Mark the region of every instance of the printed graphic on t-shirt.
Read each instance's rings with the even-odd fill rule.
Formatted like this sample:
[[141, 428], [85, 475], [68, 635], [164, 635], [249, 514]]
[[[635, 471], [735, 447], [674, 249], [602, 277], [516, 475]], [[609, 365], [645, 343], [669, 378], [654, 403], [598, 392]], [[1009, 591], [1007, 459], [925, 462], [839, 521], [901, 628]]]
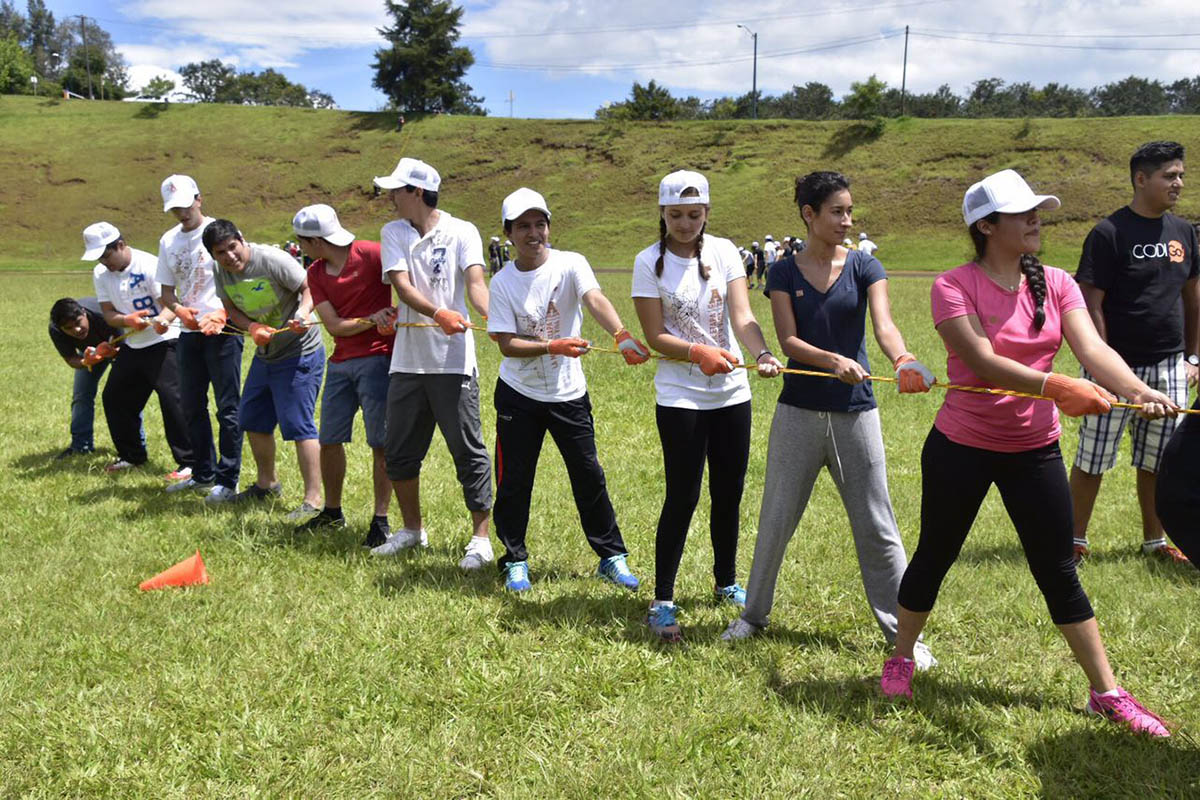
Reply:
[[[702, 324], [698, 298], [692, 297], [681, 292], [666, 292], [663, 305], [665, 316], [685, 340], [692, 342], [706, 342], [705, 329]], [[713, 288], [708, 302], [707, 327], [708, 337], [721, 348], [729, 348], [729, 342], [726, 330], [725, 304], [718, 290]]]
[[436, 291], [449, 287], [449, 278], [447, 274], [448, 263], [447, 254], [447, 246], [435, 243], [431, 252], [430, 265], [429, 286], [432, 291]]
[[[518, 330], [523, 332], [523, 335], [531, 336], [547, 341], [561, 337], [562, 324], [561, 315], [554, 298], [558, 298], [561, 285], [561, 281], [550, 294], [550, 299], [546, 308], [539, 316], [527, 313], [517, 313], [516, 318]], [[518, 369], [522, 371], [533, 369], [538, 370], [542, 367], [539, 359], [518, 359]], [[551, 365], [557, 365], [560, 356], [548, 355]]]
[[276, 308], [278, 300], [270, 283], [265, 277], [237, 282], [224, 288], [231, 301], [247, 315], [255, 320], [274, 327], [280, 326], [283, 322], [281, 314]]
[[716, 288], [711, 288], [708, 312], [708, 333], [712, 340], [721, 348], [728, 348], [728, 343], [726, 336], [726, 308], [724, 299]]
[[178, 279], [177, 292], [179, 300], [185, 305], [189, 305], [201, 299], [212, 279], [211, 262], [201, 257], [193, 259], [193, 253], [189, 252], [176, 251], [168, 254], [170, 272]]
[[1169, 258], [1170, 263], [1183, 263], [1186, 258], [1186, 249], [1183, 243], [1173, 239], [1167, 242], [1154, 242], [1134, 244], [1131, 248], [1130, 254], [1133, 261], [1157, 258]]
[[149, 310], [152, 315], [156, 315], [158, 311], [152, 294], [139, 294], [149, 289], [142, 285], [148, 283], [148, 277], [141, 273], [131, 273], [127, 279], [122, 281], [119, 290], [121, 295], [127, 299], [134, 311]]

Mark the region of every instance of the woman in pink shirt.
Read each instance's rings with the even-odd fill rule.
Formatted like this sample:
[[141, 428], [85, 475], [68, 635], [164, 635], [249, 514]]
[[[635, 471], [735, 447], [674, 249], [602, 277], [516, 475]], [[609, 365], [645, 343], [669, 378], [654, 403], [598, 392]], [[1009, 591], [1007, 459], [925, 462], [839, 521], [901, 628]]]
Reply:
[[1005, 169], [972, 186], [964, 196], [963, 211], [977, 258], [936, 278], [932, 292], [933, 321], [947, 348], [948, 382], [1046, 395], [1055, 402], [950, 390], [921, 453], [923, 485], [920, 540], [899, 589], [898, 630], [893, 656], [885, 662], [880, 686], [885, 697], [912, 696], [913, 649], [932, 608], [942, 581], [958, 554], [990, 485], [996, 484], [1052, 617], [1087, 676], [1091, 687], [1087, 710], [1153, 736], [1169, 736], [1161, 720], [1115, 683], [1090, 603], [1075, 573], [1072, 543], [1072, 510], [1067, 478], [1058, 444], [1060, 432], [1058, 411], [1074, 416], [1109, 412], [1114, 396], [1096, 384], [1049, 371], [1064, 337], [1079, 360], [1102, 383], [1141, 408], [1146, 417], [1174, 416], [1178, 411], [1169, 398], [1142, 383], [1096, 333], [1076, 283], [1062, 270], [1043, 266], [1033, 254], [1041, 248], [1039, 210], [1059, 208], [1057, 197], [1035, 195], [1018, 173]]

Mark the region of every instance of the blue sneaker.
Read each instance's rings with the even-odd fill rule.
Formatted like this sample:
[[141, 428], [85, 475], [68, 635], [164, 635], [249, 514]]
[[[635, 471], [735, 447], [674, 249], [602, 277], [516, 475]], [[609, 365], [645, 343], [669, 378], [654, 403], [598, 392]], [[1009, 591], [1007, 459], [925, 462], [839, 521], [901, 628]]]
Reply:
[[746, 604], [746, 589], [735, 583], [730, 585], [722, 587], [715, 587], [714, 591], [714, 595], [717, 602], [723, 604], [729, 604], [740, 608], [744, 608]]
[[597, 571], [597, 576], [614, 584], [630, 590], [635, 590], [640, 586], [637, 578], [630, 570], [626, 562], [627, 554], [619, 554], [601, 559]]
[[677, 608], [673, 603], [661, 602], [657, 601], [651, 605], [647, 619], [647, 623], [651, 632], [665, 642], [678, 642], [681, 638], [681, 632], [676, 618]]
[[505, 588], [512, 591], [525, 591], [531, 589], [531, 584], [529, 580], [528, 563], [525, 561], [511, 562], [504, 565], [505, 577]]

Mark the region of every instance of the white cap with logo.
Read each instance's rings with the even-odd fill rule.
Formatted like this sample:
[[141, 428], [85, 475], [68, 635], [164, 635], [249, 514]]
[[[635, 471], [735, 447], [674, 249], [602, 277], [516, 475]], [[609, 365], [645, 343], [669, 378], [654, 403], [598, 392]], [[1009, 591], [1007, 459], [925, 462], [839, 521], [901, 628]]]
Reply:
[[439, 173], [431, 166], [417, 159], [405, 157], [400, 159], [396, 167], [390, 175], [374, 178], [374, 184], [385, 191], [410, 186], [433, 192], [438, 191], [441, 179]]
[[327, 204], [314, 204], [303, 208], [293, 217], [293, 229], [297, 235], [309, 238], [321, 238], [336, 246], [346, 246], [354, 241], [355, 235], [341, 226], [335, 210]]
[[510, 222], [515, 220], [528, 210], [535, 209], [544, 213], [549, 220], [551, 215], [546, 201], [541, 194], [531, 189], [522, 187], [508, 195], [502, 203], [502, 222]]
[[[678, 170], [667, 175], [660, 181], [659, 190], [659, 206], [701, 204], [707, 206], [710, 202], [709, 185], [707, 179], [699, 173], [686, 170]], [[689, 189], [695, 189], [697, 194], [685, 196], [682, 194]]]
[[100, 257], [108, 245], [120, 239], [120, 231], [110, 223], [102, 221], [88, 226], [83, 231], [83, 237], [85, 244], [85, 251], [80, 260], [94, 260]]
[[1036, 195], [1021, 176], [1011, 168], [995, 173], [972, 185], [965, 194], [962, 207], [964, 220], [968, 226], [995, 212], [1004, 213], [1024, 213], [1035, 208], [1049, 210], [1058, 209], [1061, 203], [1058, 197], [1051, 195]]
[[188, 175], [173, 174], [164, 179], [161, 185], [161, 193], [164, 205], [162, 210], [166, 212], [173, 208], [186, 208], [191, 206], [195, 199], [200, 193], [197, 183]]

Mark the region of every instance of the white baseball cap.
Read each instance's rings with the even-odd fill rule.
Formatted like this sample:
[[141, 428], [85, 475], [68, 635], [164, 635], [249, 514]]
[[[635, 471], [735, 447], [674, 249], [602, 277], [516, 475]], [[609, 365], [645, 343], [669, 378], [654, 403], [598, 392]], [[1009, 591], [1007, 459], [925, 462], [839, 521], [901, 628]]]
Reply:
[[752, 243], [752, 247], [757, 247], [759, 246], [759, 242], [757, 241], [753, 241]]
[[305, 237], [319, 237], [336, 246], [346, 246], [355, 240], [354, 234], [342, 227], [335, 210], [327, 204], [315, 204], [304, 207], [297, 212], [293, 219], [293, 229], [296, 234]]
[[508, 195], [502, 203], [502, 222], [510, 222], [515, 220], [528, 210], [535, 209], [543, 212], [549, 220], [551, 215], [544, 197], [539, 193], [526, 187], [522, 187]]
[[187, 175], [174, 174], [167, 177], [161, 184], [161, 193], [164, 205], [162, 210], [166, 212], [173, 208], [186, 208], [191, 206], [200, 191], [195, 181]]
[[85, 244], [85, 251], [80, 260], [94, 260], [100, 257], [108, 245], [118, 240], [121, 236], [119, 230], [110, 223], [102, 221], [88, 226], [83, 231], [83, 237]]
[[[659, 188], [659, 206], [701, 204], [706, 205], [710, 203], [709, 185], [707, 179], [699, 173], [692, 171], [680, 170], [669, 174], [660, 181]], [[695, 189], [699, 194], [692, 196], [683, 196], [683, 192], [689, 189]]]
[[859, 236], [859, 240], [865, 240], [869, 237], [868, 236], [866, 232], [860, 232]]
[[490, 241], [494, 243], [498, 243], [500, 241], [498, 236], [491, 236]]
[[438, 191], [441, 179], [439, 173], [431, 166], [417, 159], [405, 157], [400, 159], [396, 167], [390, 175], [374, 178], [374, 184], [382, 189], [389, 190], [410, 186], [433, 192]]
[[768, 234], [766, 235], [765, 236], [765, 241], [773, 241], [773, 239], [772, 235]]
[[1021, 176], [1011, 168], [995, 173], [972, 185], [965, 194], [962, 207], [964, 220], [968, 226], [994, 212], [1005, 213], [1022, 213], [1035, 209], [1052, 210], [1060, 207], [1061, 201], [1054, 195], [1036, 195]]

